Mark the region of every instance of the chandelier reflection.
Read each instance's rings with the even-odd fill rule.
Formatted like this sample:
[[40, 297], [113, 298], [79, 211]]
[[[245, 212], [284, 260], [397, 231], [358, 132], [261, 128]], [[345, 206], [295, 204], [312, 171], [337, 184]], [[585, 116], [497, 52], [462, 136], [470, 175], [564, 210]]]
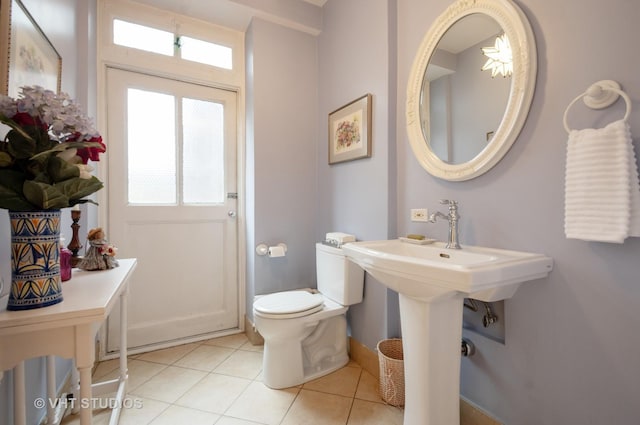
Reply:
[[510, 44], [506, 34], [502, 34], [496, 38], [495, 45], [491, 47], [483, 47], [482, 50], [483, 54], [489, 58], [481, 69], [482, 71], [491, 70], [491, 76], [494, 77], [500, 73], [504, 78], [513, 74], [513, 65], [512, 52]]

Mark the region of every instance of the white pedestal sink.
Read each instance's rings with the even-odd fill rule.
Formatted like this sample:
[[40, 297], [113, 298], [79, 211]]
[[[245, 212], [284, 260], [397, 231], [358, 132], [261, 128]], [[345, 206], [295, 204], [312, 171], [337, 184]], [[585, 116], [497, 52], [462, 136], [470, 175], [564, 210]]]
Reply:
[[547, 276], [553, 265], [552, 259], [544, 255], [471, 246], [465, 246], [460, 250], [446, 249], [444, 243], [437, 242], [429, 245], [420, 245], [395, 240], [358, 242], [342, 245], [347, 256], [383, 284], [399, 293], [405, 375], [405, 402], [404, 425], [459, 425], [459, 396], [463, 298], [468, 297], [486, 301], [496, 301], [512, 297], [521, 283]]

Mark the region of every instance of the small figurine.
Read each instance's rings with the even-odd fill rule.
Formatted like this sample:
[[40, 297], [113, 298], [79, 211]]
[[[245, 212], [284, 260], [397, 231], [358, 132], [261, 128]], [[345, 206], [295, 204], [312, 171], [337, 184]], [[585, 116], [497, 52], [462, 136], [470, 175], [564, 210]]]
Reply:
[[101, 227], [90, 230], [87, 236], [89, 244], [89, 248], [83, 259], [78, 263], [77, 267], [81, 269], [89, 271], [94, 270], [101, 270], [110, 269], [120, 266], [115, 258], [117, 251], [116, 247], [107, 243], [104, 232]]

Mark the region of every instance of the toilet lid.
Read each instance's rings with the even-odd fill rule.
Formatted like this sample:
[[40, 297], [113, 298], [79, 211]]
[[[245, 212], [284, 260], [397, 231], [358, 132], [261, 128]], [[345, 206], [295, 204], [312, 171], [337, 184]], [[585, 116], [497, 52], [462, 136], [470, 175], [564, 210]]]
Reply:
[[300, 316], [318, 311], [322, 308], [324, 300], [321, 294], [313, 294], [306, 291], [289, 291], [271, 294], [261, 297], [254, 302], [254, 311], [267, 315], [289, 315], [296, 314], [296, 316]]

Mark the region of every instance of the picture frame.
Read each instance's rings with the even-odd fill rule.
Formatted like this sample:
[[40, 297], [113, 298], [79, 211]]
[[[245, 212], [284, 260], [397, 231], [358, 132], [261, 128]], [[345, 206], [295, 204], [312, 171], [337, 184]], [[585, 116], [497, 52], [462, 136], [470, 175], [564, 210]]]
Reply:
[[20, 0], [0, 0], [0, 23], [2, 30], [0, 37], [0, 55], [6, 59], [0, 71], [0, 79], [3, 94], [15, 97], [19, 94], [19, 87], [37, 85], [59, 93], [61, 87], [62, 65], [62, 58], [48, 38]]
[[335, 110], [328, 115], [328, 133], [329, 135], [328, 146], [329, 153], [328, 158], [328, 163], [333, 164], [362, 158], [371, 157], [372, 143], [372, 95], [368, 93], [361, 97]]

